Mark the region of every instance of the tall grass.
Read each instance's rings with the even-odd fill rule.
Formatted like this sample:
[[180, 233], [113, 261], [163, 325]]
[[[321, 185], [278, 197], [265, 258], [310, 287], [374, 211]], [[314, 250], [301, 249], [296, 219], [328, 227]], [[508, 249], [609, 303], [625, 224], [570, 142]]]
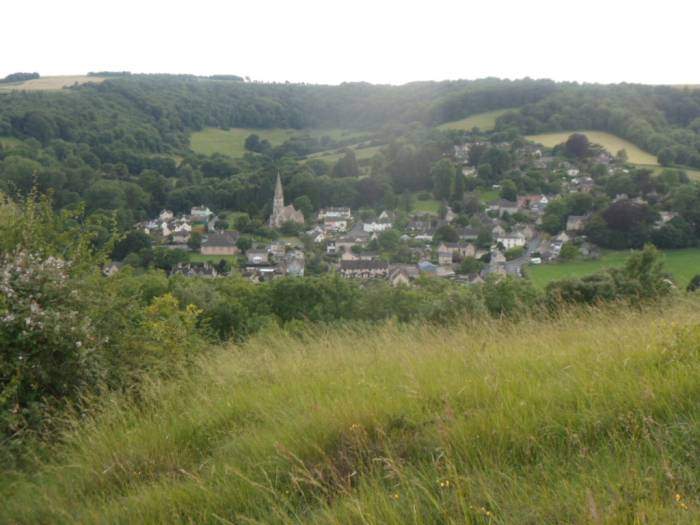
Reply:
[[184, 379], [151, 383], [139, 404], [117, 399], [107, 400], [100, 415], [77, 424], [31, 473], [7, 473], [0, 487], [0, 523], [386, 523], [698, 523], [700, 516], [700, 331], [697, 302], [681, 302], [675, 306], [642, 312], [583, 310], [562, 314], [558, 321], [477, 321], [450, 328], [393, 325], [320, 330], [293, 335], [275, 331], [255, 337], [243, 346], [224, 348]]

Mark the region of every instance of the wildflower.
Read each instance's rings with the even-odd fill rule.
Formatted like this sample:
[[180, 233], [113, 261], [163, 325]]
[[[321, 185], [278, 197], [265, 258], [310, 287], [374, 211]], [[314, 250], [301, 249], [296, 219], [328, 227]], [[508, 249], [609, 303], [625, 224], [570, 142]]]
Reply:
[[400, 499], [400, 495], [398, 493], [394, 493], [392, 496], [393, 499], [398, 500]]

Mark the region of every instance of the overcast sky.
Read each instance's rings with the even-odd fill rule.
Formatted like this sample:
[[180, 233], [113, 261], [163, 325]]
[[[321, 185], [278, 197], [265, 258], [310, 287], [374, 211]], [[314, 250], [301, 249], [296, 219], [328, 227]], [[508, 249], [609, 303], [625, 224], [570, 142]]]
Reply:
[[594, 82], [700, 83], [698, 17], [700, 10], [695, 0], [634, 1], [622, 0], [592, 0], [568, 2], [549, 0], [484, 0], [480, 1], [292, 0], [23, 0], [2, 3], [0, 31], [0, 76], [19, 71], [36, 71], [43, 75], [78, 74], [93, 70], [211, 74], [239, 74], [257, 80], [339, 84], [345, 80], [398, 84], [416, 80], [436, 80], [493, 76], [505, 78], [533, 77]]

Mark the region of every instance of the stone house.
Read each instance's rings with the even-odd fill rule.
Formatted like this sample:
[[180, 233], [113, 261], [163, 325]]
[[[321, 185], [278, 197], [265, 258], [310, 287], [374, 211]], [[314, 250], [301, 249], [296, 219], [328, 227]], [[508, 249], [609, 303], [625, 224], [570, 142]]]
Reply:
[[200, 247], [200, 253], [203, 255], [236, 255], [240, 251], [236, 245], [238, 238], [238, 232], [225, 232], [223, 233], [209, 233], [203, 240]]
[[375, 278], [385, 278], [388, 274], [388, 262], [376, 260], [368, 261], [361, 261], [340, 261], [340, 272], [343, 277], [348, 278], [368, 279]]

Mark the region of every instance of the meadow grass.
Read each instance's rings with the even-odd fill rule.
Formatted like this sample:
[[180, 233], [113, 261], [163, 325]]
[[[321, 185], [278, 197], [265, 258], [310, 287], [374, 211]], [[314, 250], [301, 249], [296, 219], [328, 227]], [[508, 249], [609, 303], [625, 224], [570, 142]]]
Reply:
[[512, 523], [697, 523], [700, 519], [700, 332], [697, 301], [684, 297], [672, 305], [645, 310], [575, 310], [553, 321], [531, 319], [518, 322], [474, 320], [450, 327], [384, 325], [325, 328], [292, 334], [273, 329], [241, 346], [229, 346], [203, 359], [195, 371], [172, 382], [150, 382], [138, 403], [115, 399], [105, 400], [102, 414], [80, 423], [27, 472], [6, 472], [0, 479], [0, 523], [327, 523], [331, 524]]
[[441, 204], [438, 200], [432, 198], [424, 200], [420, 200], [418, 197], [419, 194], [424, 193], [422, 190], [418, 192], [414, 192], [412, 201], [413, 205], [413, 211], [420, 212], [425, 212], [435, 214], [437, 214]]
[[644, 151], [640, 148], [632, 143], [615, 135], [606, 132], [586, 130], [549, 133], [527, 136], [526, 138], [534, 142], [539, 143], [547, 147], [552, 147], [565, 142], [572, 133], [584, 133], [592, 143], [598, 144], [605, 148], [608, 152], [614, 155], [621, 149], [625, 149], [628, 155], [628, 159], [630, 163], [643, 165], [658, 166], [657, 158], [652, 154]]
[[[537, 265], [530, 265], [527, 270], [528, 276], [536, 287], [543, 289], [549, 282], [566, 278], [582, 277], [599, 271], [603, 269], [623, 266], [631, 252], [624, 251], [606, 251], [598, 260], [578, 260]], [[668, 250], [663, 251], [665, 262], [665, 270], [672, 274], [678, 286], [685, 288], [693, 276], [700, 273], [700, 248], [689, 248], [688, 249]]]
[[335, 140], [349, 138], [362, 135], [360, 133], [342, 129], [317, 129], [303, 130], [278, 128], [266, 129], [244, 128], [232, 128], [225, 130], [217, 128], [206, 128], [202, 130], [192, 133], [190, 137], [190, 148], [197, 153], [208, 155], [219, 153], [236, 157], [244, 155], [246, 151], [244, 146], [245, 140], [250, 134], [256, 134], [262, 139], [268, 140], [272, 146], [277, 146], [296, 135], [308, 134], [315, 137], [328, 136]]
[[0, 84], [0, 92], [5, 91], [21, 90], [32, 91], [44, 91], [57, 90], [77, 84], [82, 84], [90, 82], [99, 83], [103, 82], [105, 78], [96, 76], [78, 75], [67, 75], [63, 76], [49, 76], [20, 82], [16, 82], [5, 84]]
[[[372, 158], [374, 156], [379, 153], [383, 146], [375, 146], [361, 147], [358, 145], [353, 145], [348, 148], [353, 150], [358, 161]], [[344, 156], [344, 152], [345, 148], [338, 149], [326, 152], [321, 152], [313, 154], [308, 157], [310, 159], [318, 159], [323, 160], [331, 164], [335, 164], [340, 158]]]
[[462, 130], [471, 131], [474, 127], [478, 127], [482, 131], [491, 131], [495, 129], [496, 119], [500, 116], [509, 111], [511, 111], [518, 108], [506, 108], [508, 109], [503, 109], [476, 114], [457, 121], [453, 121], [441, 124], [436, 128], [443, 130]]
[[[682, 166], [672, 166], [667, 169], [677, 169], [684, 171], [688, 176], [691, 180], [700, 181], [700, 170], [695, 169]], [[638, 165], [641, 167], [647, 168], [653, 170], [653, 174], [657, 175], [667, 168], [666, 167], [650, 165]]]
[[21, 140], [14, 137], [4, 136], [0, 136], [0, 143], [4, 147], [10, 149], [8, 148], [13, 148], [22, 145], [23, 143]]

